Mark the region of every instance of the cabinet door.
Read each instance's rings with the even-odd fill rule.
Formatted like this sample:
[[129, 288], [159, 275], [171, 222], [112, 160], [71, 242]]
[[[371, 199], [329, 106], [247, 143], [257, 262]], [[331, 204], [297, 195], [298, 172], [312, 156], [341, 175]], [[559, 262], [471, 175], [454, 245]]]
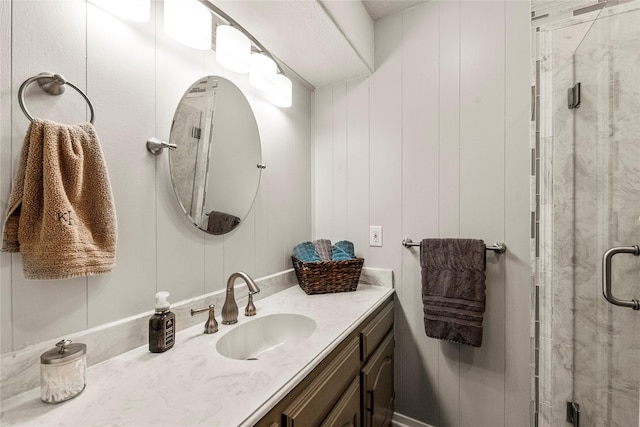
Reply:
[[360, 333], [361, 349], [361, 360], [364, 362], [369, 358], [372, 352], [376, 349], [392, 327], [394, 320], [394, 304], [392, 300], [364, 327]]
[[361, 410], [360, 405], [360, 380], [356, 377], [340, 399], [336, 404], [333, 409], [321, 425], [321, 427], [360, 427], [360, 414]]
[[390, 426], [394, 408], [394, 369], [393, 362], [394, 342], [393, 331], [388, 334], [379, 347], [374, 353], [369, 361], [362, 370], [361, 374], [362, 386], [363, 418], [365, 427]]
[[283, 418], [287, 427], [307, 427], [319, 425], [354, 378], [357, 378], [360, 365], [359, 356], [359, 339], [355, 336], [345, 349], [331, 363], [296, 399], [283, 413]]

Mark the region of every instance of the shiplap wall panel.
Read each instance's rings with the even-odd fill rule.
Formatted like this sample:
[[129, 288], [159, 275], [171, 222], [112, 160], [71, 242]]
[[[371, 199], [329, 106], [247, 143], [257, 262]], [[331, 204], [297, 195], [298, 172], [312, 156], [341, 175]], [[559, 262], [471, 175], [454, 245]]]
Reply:
[[[521, 23], [529, 19], [527, 1], [507, 6], [506, 1], [478, 2], [428, 2], [408, 11], [376, 22], [376, 71], [369, 79], [370, 199], [358, 212], [361, 223], [384, 226], [384, 248], [370, 248], [367, 265], [393, 269], [397, 295], [396, 326], [396, 412], [433, 426], [498, 426], [527, 425], [529, 421], [529, 357], [521, 357], [528, 349], [528, 309], [528, 292], [517, 293], [518, 282], [529, 275], [528, 253], [521, 250], [528, 245], [528, 212], [520, 196], [528, 200], [529, 146], [511, 146], [511, 139], [528, 133], [528, 31], [505, 23], [513, 18]], [[498, 240], [512, 239], [518, 255], [511, 258], [488, 253], [485, 339], [481, 349], [431, 339], [424, 336], [420, 288], [419, 249], [404, 249], [400, 244], [402, 238], [438, 237], [478, 237], [490, 244]], [[333, 104], [316, 103], [316, 119], [335, 114]], [[324, 151], [335, 129], [320, 128]], [[313, 168], [329, 169], [331, 165], [316, 157]], [[347, 87], [347, 100], [363, 96]], [[349, 165], [359, 153], [347, 150]], [[512, 297], [519, 310], [506, 309]], [[524, 347], [514, 352], [508, 348], [512, 345]], [[327, 93], [331, 88], [321, 88], [318, 92]], [[358, 223], [355, 213], [350, 222]], [[505, 283], [506, 271], [511, 281]]]
[[[438, 199], [440, 166], [439, 161], [439, 89], [440, 85], [439, 66], [439, 3], [435, 2], [403, 15], [402, 40], [402, 134], [402, 226], [403, 236], [410, 237], [416, 242], [428, 237], [438, 237], [439, 204], [432, 202]], [[438, 354], [439, 341], [426, 337], [423, 324], [422, 289], [420, 274], [402, 274], [402, 307], [407, 327], [398, 328], [403, 350], [400, 355], [402, 366], [400, 381], [413, 386], [403, 392], [400, 408], [413, 408], [412, 416], [434, 425], [440, 425], [441, 413], [446, 419], [447, 405], [452, 403], [457, 412], [457, 392], [444, 399], [438, 392], [443, 387], [448, 388], [458, 377], [440, 377], [439, 363], [442, 356]], [[405, 249], [396, 240], [391, 243], [401, 249], [403, 272], [420, 271], [420, 248]], [[426, 400], [436, 403], [432, 405], [421, 404]], [[430, 385], [421, 388], [422, 383]], [[427, 357], [431, 353], [437, 357]], [[415, 357], [416, 353], [423, 357]]]
[[347, 239], [347, 220], [348, 204], [347, 193], [348, 189], [347, 182], [347, 124], [348, 115], [347, 106], [346, 83], [333, 85], [333, 109], [332, 122], [333, 136], [332, 152], [333, 164], [331, 174], [327, 179], [331, 179], [332, 183], [333, 204], [332, 205], [332, 234], [325, 236], [318, 236], [316, 237], [330, 239], [332, 242]]
[[455, 237], [459, 236], [460, 228], [460, 85], [460, 41], [461, 35], [460, 12], [460, 2], [439, 2], [440, 30], [439, 42], [440, 86], [439, 101], [440, 105], [439, 156], [441, 165], [439, 175], [439, 232], [442, 237], [450, 236]]
[[398, 47], [402, 38], [402, 15], [398, 14], [376, 23], [375, 45], [376, 49], [376, 71], [370, 78], [370, 205], [369, 225], [383, 226], [383, 247], [371, 247], [367, 265], [372, 266], [390, 268], [400, 273], [402, 241], [401, 225], [399, 219], [401, 214], [402, 144], [401, 136], [402, 118], [402, 107], [401, 103], [402, 83], [400, 77], [402, 65], [402, 51]]
[[[292, 249], [296, 244], [309, 238], [309, 230], [311, 230], [311, 176], [309, 166], [311, 155], [311, 145], [307, 142], [311, 138], [312, 130], [310, 121], [308, 116], [313, 100], [312, 94], [298, 83], [294, 81], [293, 86], [294, 96], [292, 101], [294, 108], [275, 110], [279, 115], [279, 121], [272, 123], [270, 132], [276, 135], [281, 128], [286, 136], [282, 152], [285, 157], [284, 175], [281, 181], [276, 182], [273, 187], [275, 194], [269, 198], [269, 209], [271, 221], [271, 233], [267, 239], [261, 241], [271, 244], [274, 236], [281, 238], [283, 246], [275, 252], [272, 245], [267, 249], [279, 255], [282, 269], [290, 268]], [[297, 221], [291, 221], [281, 214], [282, 206], [277, 202], [281, 197], [288, 201], [284, 210], [294, 215]], [[262, 254], [259, 250], [256, 255], [258, 264]], [[266, 269], [267, 265], [258, 270], [258, 274]], [[304, 112], [295, 106], [304, 106]], [[281, 182], [287, 183], [282, 186]]]
[[[460, 144], [461, 148], [460, 169], [460, 237], [480, 238], [489, 243], [504, 240], [504, 165], [505, 29], [504, 2], [461, 2], [461, 35], [460, 50], [461, 64], [460, 87]], [[505, 400], [504, 379], [505, 349], [504, 332], [505, 324], [504, 271], [504, 260], [491, 253], [487, 255], [486, 280], [487, 287], [483, 328], [483, 344], [481, 348], [461, 347], [460, 400], [460, 425], [504, 426]]]
[[370, 156], [369, 137], [369, 78], [352, 80], [347, 83], [347, 113], [348, 117], [346, 121], [347, 131], [347, 178], [346, 182], [347, 192], [347, 219], [348, 239], [354, 243], [356, 255], [368, 259], [370, 251], [369, 246], [369, 224], [366, 219], [369, 215], [370, 194], [369, 187], [370, 177], [369, 160]]
[[[41, 72], [55, 72], [61, 74], [81, 89], [86, 91], [86, 5], [78, 2], [13, 2], [12, 19], [30, 25], [12, 25], [12, 55], [11, 59], [12, 91], [12, 148], [13, 166], [17, 164], [24, 138], [29, 122], [20, 109], [17, 100], [18, 89], [24, 80]], [[44, 340], [49, 337], [81, 330], [87, 328], [87, 278], [82, 278], [60, 281], [33, 281], [24, 279], [21, 254], [12, 254], [12, 265], [15, 272], [12, 276], [13, 342], [19, 347]], [[69, 90], [61, 97], [53, 98], [41, 91], [35, 83], [25, 93], [25, 101], [32, 116], [46, 118], [65, 123], [80, 123], [89, 119], [85, 100], [73, 90]], [[43, 319], [56, 319], [56, 322], [43, 322]]]
[[315, 212], [312, 219], [313, 227], [313, 238], [316, 239], [331, 235], [332, 231], [333, 208], [332, 191], [332, 173], [333, 159], [332, 152], [333, 86], [316, 89], [315, 94], [315, 106], [314, 155], [313, 190], [314, 194], [312, 205]]
[[286, 233], [278, 233], [274, 231], [283, 229], [287, 225], [283, 223], [282, 215], [268, 215], [275, 206], [270, 206], [269, 201], [277, 200], [278, 207], [283, 211], [290, 212], [289, 198], [287, 189], [279, 188], [278, 182], [288, 182], [286, 178], [288, 169], [287, 164], [286, 154], [289, 137], [284, 137], [280, 134], [275, 138], [276, 133], [271, 130], [281, 127], [287, 129], [284, 125], [284, 117], [281, 111], [276, 111], [254, 97], [253, 105], [264, 114], [259, 115], [260, 119], [258, 126], [263, 143], [262, 162], [267, 165], [267, 169], [262, 170], [260, 184], [271, 197], [257, 197], [254, 209], [253, 225], [255, 233], [262, 235], [263, 239], [256, 239], [256, 244], [253, 255], [254, 259], [254, 274], [262, 275], [268, 265], [282, 265], [282, 254], [278, 251], [271, 250], [270, 246], [278, 242], [277, 247], [283, 247], [286, 240]]
[[[439, 2], [440, 30], [439, 45], [440, 105], [439, 152], [439, 182], [438, 201], [439, 211], [438, 224], [440, 237], [460, 237], [460, 72], [460, 40], [461, 36], [460, 13], [460, 2]], [[443, 421], [442, 425], [460, 425], [460, 354], [460, 346], [445, 342], [439, 342], [440, 352], [438, 369], [441, 380], [439, 385], [440, 395], [448, 397], [440, 400]]]
[[[156, 216], [153, 210], [130, 209], [137, 205], [155, 207], [155, 192], [148, 190], [155, 188], [155, 172], [153, 168], [140, 168], [135, 165], [148, 162], [148, 156], [144, 147], [144, 141], [155, 132], [154, 98], [145, 95], [153, 92], [156, 84], [153, 78], [155, 67], [155, 54], [148, 46], [155, 31], [154, 21], [131, 26], [89, 3], [87, 9], [87, 51], [101, 53], [87, 55], [87, 94], [93, 101], [96, 112], [96, 128], [109, 170], [118, 221], [118, 243], [115, 269], [111, 273], [90, 277], [88, 302], [89, 328], [119, 319], [152, 307], [155, 301], [148, 296], [154, 293], [156, 286], [155, 268], [156, 262]], [[105, 301], [113, 301], [109, 310], [102, 310]], [[134, 116], [123, 105], [138, 112]], [[128, 297], [118, 301], [119, 296], [125, 293]], [[122, 49], [125, 44], [131, 49]]]

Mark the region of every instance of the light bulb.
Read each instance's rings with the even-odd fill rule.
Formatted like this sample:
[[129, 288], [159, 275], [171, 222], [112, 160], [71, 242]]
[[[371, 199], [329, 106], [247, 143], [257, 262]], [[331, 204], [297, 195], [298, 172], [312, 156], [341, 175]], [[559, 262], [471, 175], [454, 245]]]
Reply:
[[277, 74], [277, 66], [274, 60], [263, 54], [255, 53], [251, 55], [251, 65], [249, 79], [250, 84], [259, 90], [268, 91], [272, 91], [275, 85], [275, 78]]
[[292, 83], [290, 79], [283, 74], [277, 74], [275, 78], [275, 83], [274, 88], [270, 96], [270, 101], [275, 105], [286, 108], [291, 107], [292, 103]]
[[216, 31], [216, 59], [221, 65], [230, 70], [241, 73], [245, 73], [249, 71], [250, 67], [251, 43], [247, 36], [237, 29], [229, 25], [218, 25]]
[[211, 14], [208, 8], [196, 0], [164, 0], [164, 29], [167, 34], [176, 41], [185, 45], [196, 49], [205, 50], [211, 49], [212, 19]]

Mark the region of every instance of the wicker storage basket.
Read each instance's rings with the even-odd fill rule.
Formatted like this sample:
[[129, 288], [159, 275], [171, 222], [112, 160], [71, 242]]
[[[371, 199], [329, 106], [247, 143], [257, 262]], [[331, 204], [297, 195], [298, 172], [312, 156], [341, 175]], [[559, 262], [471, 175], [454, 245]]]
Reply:
[[301, 288], [308, 294], [319, 294], [356, 291], [364, 260], [363, 258], [356, 258], [351, 260], [335, 261], [313, 262], [304, 262], [293, 256], [292, 257], [293, 265]]

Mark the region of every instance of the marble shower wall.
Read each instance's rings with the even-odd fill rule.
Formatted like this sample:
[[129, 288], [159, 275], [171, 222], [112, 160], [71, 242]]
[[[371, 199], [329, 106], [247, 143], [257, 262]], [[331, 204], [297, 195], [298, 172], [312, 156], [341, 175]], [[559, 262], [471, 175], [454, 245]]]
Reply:
[[[637, 312], [608, 304], [601, 295], [601, 256], [611, 246], [627, 246], [640, 243], [640, 223], [638, 219], [640, 199], [640, 91], [640, 32], [637, 26], [640, 16], [637, 1], [619, 8], [604, 9], [595, 24], [592, 18], [547, 29], [540, 37], [542, 57], [541, 171], [541, 219], [539, 271], [540, 275], [540, 425], [558, 425], [566, 419], [566, 401], [580, 403], [582, 424], [598, 426], [636, 426], [638, 421], [640, 346], [640, 325]], [[640, 260], [631, 256], [619, 255], [614, 262], [614, 294], [623, 299], [637, 298], [640, 275]], [[569, 110], [566, 105], [566, 90], [577, 82], [582, 82], [582, 103], [579, 109]]]

